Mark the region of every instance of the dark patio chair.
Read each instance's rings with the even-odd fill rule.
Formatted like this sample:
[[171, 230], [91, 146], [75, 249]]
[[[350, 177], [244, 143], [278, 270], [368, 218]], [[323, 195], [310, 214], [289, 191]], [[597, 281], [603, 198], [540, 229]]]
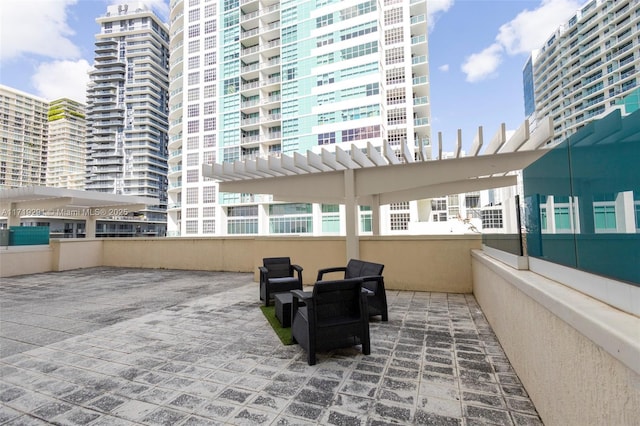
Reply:
[[274, 293], [286, 292], [297, 289], [302, 290], [303, 281], [302, 280], [302, 274], [303, 268], [296, 264], [292, 264], [289, 257], [276, 257], [272, 258], [263, 258], [263, 266], [259, 267], [260, 275], [260, 298], [264, 303], [265, 306], [269, 306], [271, 299], [272, 301]]
[[384, 279], [382, 273], [385, 265], [377, 263], [355, 259], [350, 259], [347, 266], [325, 268], [318, 270], [317, 281], [322, 281], [324, 274], [339, 272], [344, 279], [359, 277], [363, 280], [363, 287], [370, 292], [368, 300], [368, 304], [369, 316], [381, 316], [382, 321], [388, 321], [388, 310]]
[[370, 354], [370, 340], [366, 293], [362, 291], [362, 281], [358, 278], [353, 279], [316, 282], [311, 293], [298, 290], [292, 291], [292, 323], [291, 328], [293, 340], [306, 350], [308, 364], [313, 366], [316, 362], [316, 352], [333, 349], [358, 345], [362, 345], [362, 352], [366, 355]]

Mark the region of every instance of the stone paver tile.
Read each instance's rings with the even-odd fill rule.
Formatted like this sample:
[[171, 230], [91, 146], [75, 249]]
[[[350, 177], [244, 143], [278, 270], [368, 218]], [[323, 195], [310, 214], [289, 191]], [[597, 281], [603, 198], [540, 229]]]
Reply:
[[188, 417], [188, 414], [181, 412], [162, 407], [160, 407], [146, 415], [142, 420], [142, 423], [153, 426], [157, 425], [162, 426], [172, 426], [177, 424]]
[[111, 415], [134, 421], [140, 421], [147, 415], [158, 408], [158, 405], [146, 402], [135, 400], [131, 400], [127, 402], [114, 409]]
[[442, 415], [427, 411], [417, 410], [414, 419], [413, 424], [421, 425], [436, 426], [460, 426], [463, 424], [461, 418], [453, 417]]

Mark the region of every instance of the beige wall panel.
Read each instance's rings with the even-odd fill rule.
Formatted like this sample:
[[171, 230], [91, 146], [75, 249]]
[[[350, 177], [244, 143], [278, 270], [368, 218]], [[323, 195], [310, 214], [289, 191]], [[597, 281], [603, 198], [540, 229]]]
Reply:
[[640, 418], [640, 376], [513, 285], [504, 278], [473, 258], [474, 294], [518, 375], [535, 405], [545, 425], [637, 425]]
[[102, 266], [103, 262], [103, 240], [99, 239], [94, 240], [76, 239], [63, 239], [59, 240], [51, 240], [50, 244], [54, 252], [53, 260], [53, 271], [61, 271], [93, 267]]
[[238, 238], [233, 239], [219, 238], [152, 238], [148, 239], [104, 239], [104, 266], [149, 268], [182, 269], [221, 271], [249, 272], [253, 265], [253, 249], [254, 241], [251, 237], [246, 239]]
[[481, 240], [479, 236], [459, 236], [436, 237], [422, 236], [420, 237], [380, 237], [362, 238], [360, 244], [360, 258], [385, 264], [384, 275], [386, 289], [462, 293], [472, 293], [471, 250], [481, 248]]
[[44, 247], [32, 248], [27, 249], [25, 245], [21, 247], [8, 249], [5, 247], [0, 247], [0, 277], [7, 277], [28, 274], [47, 272], [52, 271], [53, 260], [55, 253], [49, 246]]

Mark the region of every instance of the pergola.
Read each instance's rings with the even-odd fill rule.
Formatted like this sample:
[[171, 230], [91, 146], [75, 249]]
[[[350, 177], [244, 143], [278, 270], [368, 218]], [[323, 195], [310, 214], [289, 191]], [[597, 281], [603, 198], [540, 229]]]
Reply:
[[484, 144], [482, 127], [479, 128], [468, 156], [461, 156], [461, 132], [458, 131], [457, 149], [453, 158], [442, 159], [442, 137], [439, 133], [438, 160], [427, 160], [424, 148], [418, 148], [416, 156], [405, 142], [396, 149], [385, 142], [380, 153], [370, 142], [364, 151], [352, 144], [349, 153], [338, 146], [333, 146], [331, 151], [323, 147], [319, 154], [308, 150], [305, 156], [296, 152], [292, 156], [284, 154], [253, 158], [226, 163], [203, 164], [202, 169], [203, 175], [218, 180], [220, 192], [272, 194], [274, 201], [344, 204], [346, 209], [346, 249], [348, 258], [358, 258], [359, 248], [357, 231], [358, 205], [371, 205], [373, 220], [373, 235], [379, 235], [379, 209], [381, 205], [443, 196], [454, 194], [515, 185], [518, 181], [515, 172], [524, 168], [542, 156], [553, 135], [552, 121], [548, 119], [539, 123], [534, 131], [530, 131], [528, 120], [507, 140], [505, 124], [500, 127], [488, 144]]
[[0, 217], [7, 217], [8, 226], [18, 226], [22, 217], [32, 217], [39, 216], [84, 219], [86, 223], [86, 238], [95, 238], [96, 219], [118, 216], [126, 216], [127, 213], [139, 211], [150, 205], [157, 205], [157, 200], [148, 197], [119, 195], [107, 193], [59, 188], [34, 186], [6, 189], [0, 190]]

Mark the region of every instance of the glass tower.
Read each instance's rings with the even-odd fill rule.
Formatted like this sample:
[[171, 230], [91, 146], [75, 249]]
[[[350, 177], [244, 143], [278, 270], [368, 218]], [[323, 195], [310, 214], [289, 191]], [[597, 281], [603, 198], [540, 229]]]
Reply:
[[[169, 188], [168, 230], [170, 235], [286, 234], [335, 235], [344, 231], [341, 206], [273, 202], [268, 195], [218, 193], [215, 181], [202, 179], [201, 168], [202, 163], [231, 163], [238, 160], [307, 151], [367, 149], [369, 143], [380, 150], [385, 141], [400, 153], [403, 142], [417, 153], [430, 157], [430, 117], [426, 1], [302, 0], [229, 0], [217, 2], [205, 0], [174, 0], [171, 4], [171, 65], [170, 69]], [[385, 208], [383, 232], [403, 232], [417, 212], [414, 203], [399, 203]], [[365, 206], [361, 206], [361, 232], [371, 231], [371, 211]]]
[[78, 102], [65, 98], [52, 101], [49, 105], [48, 117], [49, 129], [49, 136], [47, 162], [47, 186], [74, 189], [84, 189], [85, 183], [86, 159], [87, 150], [86, 143], [86, 129], [85, 106]]
[[[638, 75], [640, 68], [640, 5], [637, 1], [625, 0], [615, 1], [593, 0], [587, 2], [580, 10], [555, 32], [531, 58], [533, 69], [533, 96], [535, 104], [535, 119], [539, 121], [551, 115], [554, 127], [554, 142], [561, 142], [593, 119], [619, 103], [623, 97], [632, 92], [640, 82]], [[525, 99], [531, 96], [529, 87], [525, 86]], [[528, 71], [525, 67], [525, 79]]]
[[[95, 20], [101, 25], [100, 33], [96, 35], [94, 68], [90, 73], [90, 81], [87, 93], [88, 153], [86, 190], [151, 197], [157, 200], [156, 205], [143, 212], [147, 220], [154, 222], [162, 228], [166, 226], [167, 163], [169, 34], [167, 27], [143, 2], [108, 6], [107, 14]], [[164, 235], [164, 229], [158, 229], [157, 234]]]

